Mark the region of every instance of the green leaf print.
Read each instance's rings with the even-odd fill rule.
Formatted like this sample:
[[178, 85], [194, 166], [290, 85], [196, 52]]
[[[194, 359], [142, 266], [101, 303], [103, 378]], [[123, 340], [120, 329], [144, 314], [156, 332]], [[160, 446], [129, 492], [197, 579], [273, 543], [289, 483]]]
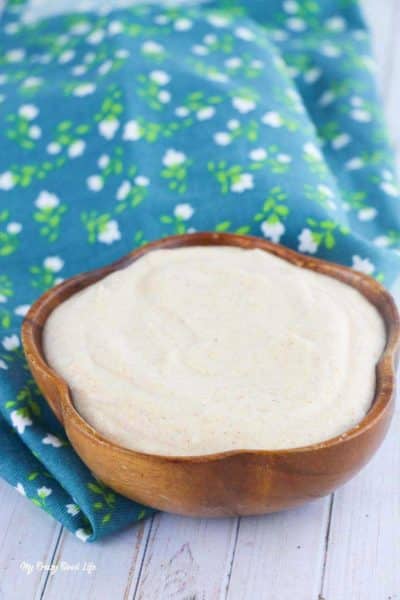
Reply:
[[93, 493], [95, 497], [100, 497], [92, 502], [93, 509], [98, 513], [104, 513], [101, 519], [101, 523], [104, 524], [108, 523], [112, 518], [116, 505], [116, 494], [101, 482], [97, 479], [96, 482], [88, 482], [87, 485], [88, 490]]
[[224, 195], [231, 191], [234, 186], [240, 183], [241, 178], [244, 173], [244, 168], [240, 165], [235, 165], [229, 166], [226, 160], [222, 160], [217, 162], [209, 161], [207, 167], [209, 172], [214, 176], [220, 187], [220, 192]]
[[59, 232], [62, 216], [67, 210], [66, 204], [61, 204], [53, 208], [44, 208], [37, 211], [33, 215], [35, 220], [42, 225], [40, 229], [40, 235], [47, 239], [49, 242], [53, 242], [57, 240], [59, 236]]
[[94, 210], [89, 212], [84, 211], [81, 215], [81, 220], [87, 232], [87, 238], [89, 243], [93, 244], [98, 240], [99, 234], [105, 231], [108, 223], [111, 219], [111, 215], [108, 213], [101, 214]]
[[329, 220], [316, 221], [315, 219], [310, 218], [306, 220], [311, 232], [312, 238], [319, 248], [321, 245], [329, 250], [335, 247], [336, 243], [336, 237], [337, 233], [344, 235], [349, 235], [349, 229], [333, 221]]
[[184, 194], [187, 190], [187, 185], [188, 169], [192, 164], [192, 160], [188, 159], [184, 153], [169, 148], [165, 153], [162, 160], [164, 167], [161, 171], [161, 177], [168, 180], [168, 186], [170, 190], [179, 194]]
[[[0, 257], [6, 257], [14, 253], [18, 249], [19, 243], [19, 234], [22, 228], [19, 223], [9, 221], [6, 225], [4, 229], [0, 229]], [[9, 210], [3, 210], [0, 214], [0, 224], [8, 222], [9, 216]]]

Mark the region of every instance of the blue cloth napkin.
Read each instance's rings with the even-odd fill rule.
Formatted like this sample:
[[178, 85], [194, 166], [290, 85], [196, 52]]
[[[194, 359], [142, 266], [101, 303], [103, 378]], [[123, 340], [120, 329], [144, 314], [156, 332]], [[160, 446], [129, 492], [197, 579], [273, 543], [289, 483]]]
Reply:
[[262, 236], [301, 251], [354, 267], [391, 286], [399, 270], [400, 212], [398, 187], [374, 81], [369, 39], [357, 2], [350, 0], [237, 0], [216, 0], [165, 7], [160, 3], [96, 2], [83, 13], [79, 2], [8, 2], [1, 22], [0, 105], [0, 476], [84, 540], [92, 541], [148, 515], [152, 511], [119, 496], [95, 479], [78, 458], [39, 392], [26, 365], [20, 341], [21, 321], [30, 304], [42, 293], [65, 277], [103, 265], [130, 251], [133, 247], [163, 236], [199, 230], [231, 231]]

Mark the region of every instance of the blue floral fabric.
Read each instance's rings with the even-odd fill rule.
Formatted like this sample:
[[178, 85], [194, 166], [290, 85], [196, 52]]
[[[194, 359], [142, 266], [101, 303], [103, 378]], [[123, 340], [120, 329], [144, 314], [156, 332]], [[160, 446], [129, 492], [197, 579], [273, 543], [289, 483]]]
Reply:
[[9, 2], [1, 20], [0, 106], [0, 475], [84, 540], [94, 540], [147, 515], [151, 511], [117, 495], [95, 479], [78, 458], [40, 394], [27, 367], [20, 342], [20, 323], [31, 303], [47, 289], [73, 274], [106, 264], [139, 245], [167, 235], [202, 230], [232, 231], [262, 236], [304, 252], [348, 265], [371, 275], [390, 287], [400, 266], [400, 195], [374, 82], [368, 35], [356, 1], [348, 0], [213, 0], [176, 5], [105, 2], [81, 13], [79, 4], [42, 18], [22, 2]]

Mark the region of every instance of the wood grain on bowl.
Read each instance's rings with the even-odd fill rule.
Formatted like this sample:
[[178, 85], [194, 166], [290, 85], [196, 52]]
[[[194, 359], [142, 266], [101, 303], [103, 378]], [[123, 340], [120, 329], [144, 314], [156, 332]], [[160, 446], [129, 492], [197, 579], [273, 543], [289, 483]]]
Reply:
[[[32, 372], [41, 390], [57, 417], [63, 424], [70, 442], [85, 463], [103, 481], [121, 494], [145, 504], [167, 511], [196, 516], [249, 515], [266, 513], [288, 508], [327, 494], [353, 476], [372, 456], [384, 438], [393, 413], [395, 378], [400, 336], [399, 316], [394, 302], [389, 293], [374, 279], [345, 267], [299, 254], [289, 249], [258, 238], [228, 234], [207, 232], [166, 238], [139, 248], [111, 265], [70, 278], [46, 293], [32, 306], [23, 324], [22, 333], [23, 345]], [[194, 457], [173, 457], [148, 454], [122, 448], [108, 440], [87, 423], [76, 410], [67, 383], [48, 366], [42, 347], [42, 331], [46, 320], [53, 309], [72, 295], [118, 269], [122, 269], [148, 252], [158, 249], [206, 245], [224, 245], [260, 249], [271, 253], [300, 267], [313, 270], [340, 280], [356, 289], [375, 305], [385, 322], [387, 338], [386, 347], [376, 368], [376, 387], [374, 400], [368, 413], [358, 425], [342, 435], [323, 442], [305, 447], [285, 450], [238, 450]]]

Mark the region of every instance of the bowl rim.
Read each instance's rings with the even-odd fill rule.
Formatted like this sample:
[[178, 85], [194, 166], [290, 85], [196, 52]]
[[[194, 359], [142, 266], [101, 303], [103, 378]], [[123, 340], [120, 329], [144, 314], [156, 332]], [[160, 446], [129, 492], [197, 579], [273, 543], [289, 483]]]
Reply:
[[[155, 460], [161, 462], [198, 463], [211, 462], [246, 455], [258, 455], [274, 457], [287, 457], [332, 448], [356, 438], [373, 427], [389, 407], [394, 396], [396, 373], [400, 342], [400, 317], [393, 297], [379, 282], [367, 275], [342, 265], [302, 254], [284, 246], [254, 236], [204, 231], [188, 234], [169, 236], [149, 243], [137, 248], [108, 265], [75, 275], [63, 281], [43, 294], [32, 304], [22, 324], [22, 343], [28, 362], [50, 379], [58, 391], [58, 399], [63, 427], [67, 430], [67, 421], [73, 420], [82, 433], [96, 443], [132, 457]], [[37, 334], [41, 337], [47, 318], [56, 307], [76, 293], [112, 273], [126, 267], [148, 253], [160, 249], [171, 249], [190, 246], [234, 246], [246, 249], [262, 249], [301, 268], [305, 268], [339, 280], [355, 289], [375, 306], [384, 322], [386, 331], [386, 345], [375, 368], [376, 378], [375, 393], [368, 411], [361, 421], [341, 434], [323, 441], [303, 446], [279, 449], [235, 449], [199, 455], [168, 455], [145, 452], [124, 447], [104, 436], [83, 418], [74, 405], [72, 395], [67, 383], [47, 362], [41, 343], [37, 343]], [[45, 398], [50, 407], [55, 411], [49, 400]]]

